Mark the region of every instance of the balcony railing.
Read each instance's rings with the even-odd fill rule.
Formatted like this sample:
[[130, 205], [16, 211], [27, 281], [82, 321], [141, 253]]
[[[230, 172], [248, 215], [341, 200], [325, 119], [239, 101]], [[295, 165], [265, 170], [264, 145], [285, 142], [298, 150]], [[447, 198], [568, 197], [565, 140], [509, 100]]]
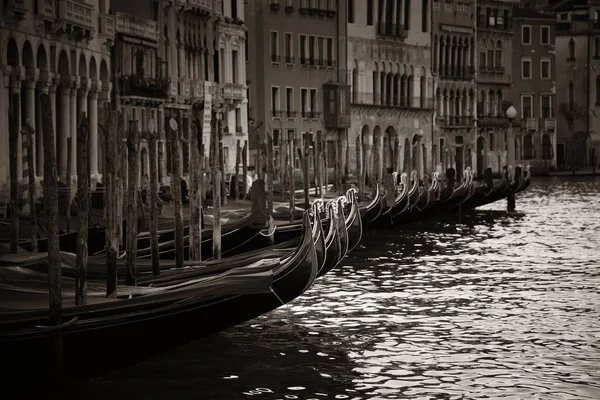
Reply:
[[554, 118], [545, 118], [544, 121], [544, 130], [548, 131], [552, 131], [556, 130], [556, 119]]
[[180, 80], [180, 87], [181, 85], [180, 91], [180, 95], [186, 98], [190, 97], [191, 93], [191, 85], [189, 80]]
[[351, 127], [351, 117], [348, 113], [343, 115], [324, 115], [324, 127], [327, 129], [343, 129]]
[[38, 16], [40, 16], [46, 21], [53, 22], [55, 21], [56, 13], [55, 0], [36, 0], [37, 6]]
[[59, 22], [63, 22], [89, 30], [93, 30], [93, 16], [94, 6], [72, 0], [58, 0], [58, 13], [57, 18]]
[[320, 118], [321, 112], [303, 110], [301, 113], [301, 118], [306, 119], [316, 119]]
[[212, 0], [176, 0], [176, 3], [181, 6], [185, 8], [189, 7], [190, 8], [198, 8], [203, 10], [206, 11], [212, 12], [212, 6], [213, 8]]
[[509, 124], [509, 120], [505, 117], [491, 116], [478, 116], [478, 127], [499, 128], [508, 128]]
[[352, 92], [351, 104], [358, 105], [362, 105], [382, 107], [407, 108], [414, 109], [431, 109], [433, 106], [433, 99], [429, 98], [425, 99], [421, 105], [421, 99], [413, 99], [412, 97], [398, 98], [395, 96], [388, 96], [388, 98], [382, 99], [380, 94], [376, 94], [365, 92]]
[[123, 76], [119, 78], [119, 87], [121, 96], [129, 96], [155, 98], [164, 98], [168, 97], [169, 82], [165, 79], [159, 79], [131, 75], [127, 76]]
[[232, 83], [224, 83], [223, 86], [223, 95], [224, 99], [229, 100], [238, 100], [240, 101], [244, 99], [244, 85]]
[[524, 121], [525, 122], [524, 124], [526, 129], [529, 130], [537, 131], [538, 129], [538, 119], [536, 118], [525, 118]]
[[127, 14], [117, 13], [116, 16], [116, 32], [132, 36], [150, 40], [156, 42], [158, 38], [157, 23], [154, 21], [147, 20], [134, 17]]
[[115, 21], [113, 15], [105, 14], [101, 14], [98, 16], [99, 22], [99, 32], [100, 36], [108, 40], [113, 40], [115, 36]]
[[271, 54], [270, 57], [271, 63], [279, 63], [281, 58], [280, 56], [275, 54]]
[[7, 0], [5, 3], [5, 10], [8, 11], [21, 15], [25, 14], [26, 11], [25, 2], [24, 0]]
[[292, 111], [288, 110], [287, 112], [286, 110], [286, 116], [288, 119], [292, 119], [296, 118], [297, 112], [298, 111]]
[[290, 56], [285, 56], [285, 63], [288, 64], [293, 64], [294, 62], [294, 57]]
[[377, 35], [387, 37], [399, 38], [403, 39], [407, 37], [407, 35], [403, 25], [393, 24], [379, 23], [377, 29]]

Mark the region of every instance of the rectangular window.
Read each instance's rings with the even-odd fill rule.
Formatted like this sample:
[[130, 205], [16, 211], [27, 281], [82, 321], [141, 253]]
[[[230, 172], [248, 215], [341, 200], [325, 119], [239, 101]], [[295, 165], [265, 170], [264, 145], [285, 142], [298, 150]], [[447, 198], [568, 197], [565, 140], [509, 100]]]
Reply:
[[544, 118], [554, 118], [554, 111], [552, 105], [552, 96], [548, 95], [541, 95], [540, 99], [541, 107], [541, 117]]
[[312, 114], [313, 112], [313, 118], [315, 117], [314, 113], [316, 113], [318, 109], [317, 96], [317, 89], [310, 89], [310, 110]]
[[551, 63], [550, 59], [542, 59], [540, 65], [540, 73], [541, 79], [551, 79], [551, 72], [550, 63]]
[[277, 86], [272, 86], [271, 89], [271, 106], [272, 114], [273, 118], [278, 116], [279, 104], [279, 87]]
[[239, 107], [238, 106], [235, 110], [235, 114], [236, 132], [238, 133], [242, 133], [242, 127], [241, 108]]
[[281, 130], [277, 128], [274, 128], [272, 131], [273, 146], [280, 146], [281, 144]]
[[234, 20], [238, 18], [237, 1], [238, 0], [231, 0], [231, 16]]
[[307, 60], [306, 43], [307, 45], [306, 35], [300, 35], [299, 40], [300, 59], [300, 63], [301, 65], [305, 65], [307, 64]]
[[327, 66], [332, 67], [334, 64], [334, 48], [333, 50], [334, 43], [333, 38], [329, 37], [326, 40], [327, 46], [326, 44], [326, 49], [327, 55], [326, 53]]
[[270, 46], [271, 62], [277, 63], [279, 62], [278, 39], [278, 32], [276, 31], [271, 31], [270, 34]]
[[521, 98], [521, 115], [523, 119], [529, 118], [533, 118], [534, 117], [533, 110], [533, 96], [529, 95], [522, 95]]
[[367, 24], [368, 26], [372, 26], [373, 24], [373, 0], [366, 0], [367, 10], [366, 14], [367, 16]]
[[301, 117], [303, 118], [307, 118], [308, 116], [308, 109], [309, 111], [308, 102], [308, 89], [306, 88], [301, 88]]
[[238, 58], [239, 58], [237, 50], [233, 50], [232, 53], [232, 69], [233, 83], [235, 84], [239, 84], [240, 79], [239, 75], [239, 71]]
[[287, 32], [286, 32], [284, 36], [284, 55], [286, 64], [292, 64], [294, 60], [293, 59], [293, 53], [292, 34]]
[[501, 67], [502, 65], [502, 50], [496, 50], [495, 53], [495, 66], [497, 67]]
[[317, 59], [317, 65], [325, 65], [325, 56], [326, 58], [325, 51], [325, 38], [323, 37], [318, 37], [317, 44], [317, 54], [318, 52]]
[[532, 41], [531, 40], [531, 26], [527, 25], [523, 25], [521, 28], [521, 43], [524, 45], [531, 45]]
[[440, 159], [440, 161], [443, 161], [444, 159], [443, 155], [444, 155], [445, 140], [444, 138], [440, 138], [439, 141], [439, 149], [440, 155], [439, 153]]
[[[347, 0], [347, 7], [348, 19], [348, 23], [354, 23], [354, 0]], [[342, 1], [344, 0], [339, 0]]]
[[315, 36], [309, 36], [309, 65], [315, 65], [316, 54], [315, 41], [316, 43]]
[[294, 117], [293, 112], [293, 88], [291, 87], [286, 87], [286, 105], [287, 117], [290, 118]]
[[526, 58], [528, 59], [522, 59], [521, 62], [521, 78], [524, 79], [532, 79], [532, 63], [530, 58]]
[[550, 27], [548, 26], [541, 26], [540, 29], [540, 36], [541, 44], [544, 45], [550, 45]]

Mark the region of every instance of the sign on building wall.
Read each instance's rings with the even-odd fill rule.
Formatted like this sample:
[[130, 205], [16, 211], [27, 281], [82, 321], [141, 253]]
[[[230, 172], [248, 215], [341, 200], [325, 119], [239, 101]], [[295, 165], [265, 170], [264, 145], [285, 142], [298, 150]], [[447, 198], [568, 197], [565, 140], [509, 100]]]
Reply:
[[[203, 143], [208, 144], [210, 143], [211, 127], [211, 114], [212, 104], [211, 83], [206, 81], [204, 83], [204, 100], [203, 121], [203, 125], [202, 129], [203, 135]], [[205, 155], [209, 155], [209, 146], [205, 145], [204, 149]]]

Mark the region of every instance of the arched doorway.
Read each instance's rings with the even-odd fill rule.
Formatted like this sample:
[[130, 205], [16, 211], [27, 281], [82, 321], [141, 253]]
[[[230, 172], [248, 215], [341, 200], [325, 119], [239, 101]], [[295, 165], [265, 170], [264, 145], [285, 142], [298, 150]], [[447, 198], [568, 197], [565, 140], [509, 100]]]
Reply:
[[456, 136], [456, 145], [455, 158], [456, 172], [456, 176], [457, 180], [462, 181], [463, 176], [464, 164], [464, 156], [463, 137], [459, 135], [460, 136]]
[[379, 126], [375, 126], [373, 133], [373, 159], [372, 176], [377, 182], [381, 182], [383, 165], [383, 139], [381, 129]]
[[369, 127], [365, 124], [362, 128], [361, 132], [357, 139], [357, 147], [358, 145], [360, 150], [358, 158], [357, 156], [357, 173], [362, 175], [365, 180], [360, 182], [361, 187], [364, 188], [364, 184], [369, 183], [370, 176], [369, 169], [369, 164], [371, 156], [370, 152], [366, 149], [370, 141], [370, 134]]
[[384, 165], [384, 169], [386, 173], [389, 168], [392, 172], [397, 171], [396, 164], [396, 148], [397, 150], [396, 141], [396, 133], [395, 129], [390, 125], [385, 132], [383, 144]]
[[411, 166], [412, 152], [411, 143], [409, 139], [405, 137], [404, 148], [404, 159], [403, 172], [405, 172], [408, 174], [412, 173], [411, 172]]
[[477, 140], [477, 156], [476, 160], [477, 166], [477, 175], [479, 179], [482, 179], [484, 175], [485, 167], [486, 169], [485, 156], [485, 141], [483, 137], [479, 136]]

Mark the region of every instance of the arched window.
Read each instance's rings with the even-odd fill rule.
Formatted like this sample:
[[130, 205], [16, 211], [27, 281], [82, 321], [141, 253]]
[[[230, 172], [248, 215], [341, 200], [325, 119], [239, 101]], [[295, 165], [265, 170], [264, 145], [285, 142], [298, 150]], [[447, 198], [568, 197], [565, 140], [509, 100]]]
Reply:
[[484, 68], [488, 65], [486, 57], [487, 52], [486, 47], [486, 43], [485, 39], [482, 39], [480, 43], [480, 53], [479, 66], [480, 68]]
[[596, 78], [596, 83], [595, 87], [596, 91], [596, 105], [600, 105], [600, 76], [599, 74]]
[[573, 39], [571, 38], [569, 42], [569, 57], [570, 61], [575, 61], [575, 43]]
[[503, 65], [502, 61], [502, 44], [501, 40], [498, 40], [496, 43], [495, 58], [495, 64], [493, 64], [497, 67], [501, 67]]

